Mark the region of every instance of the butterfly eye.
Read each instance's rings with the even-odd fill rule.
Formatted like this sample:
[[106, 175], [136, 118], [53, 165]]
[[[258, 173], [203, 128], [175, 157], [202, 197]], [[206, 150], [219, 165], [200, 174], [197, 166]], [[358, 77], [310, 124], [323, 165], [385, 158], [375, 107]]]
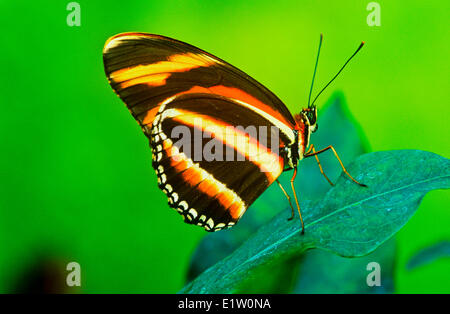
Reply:
[[307, 114], [308, 119], [311, 126], [315, 124], [316, 123], [316, 119], [315, 112], [313, 111], [309, 111], [305, 114]]

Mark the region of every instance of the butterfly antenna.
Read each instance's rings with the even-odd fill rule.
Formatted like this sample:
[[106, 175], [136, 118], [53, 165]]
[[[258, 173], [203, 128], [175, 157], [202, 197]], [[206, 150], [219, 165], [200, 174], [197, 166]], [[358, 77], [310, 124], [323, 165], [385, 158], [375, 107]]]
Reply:
[[357, 49], [353, 54], [345, 63], [338, 72], [326, 85], [317, 95], [313, 101], [311, 105], [312, 106], [313, 106], [316, 100], [323, 91], [331, 84], [342, 71], [345, 67], [356, 54], [358, 53], [365, 43], [363, 42], [362, 41], [360, 45]]
[[320, 39], [319, 44], [317, 56], [315, 64], [315, 68], [314, 69], [312, 81], [309, 94], [308, 101], [308, 107], [310, 107], [310, 101], [313, 88], [315, 77], [317, 69], [319, 58], [321, 47], [323, 39], [323, 35], [321, 32], [320, 37]]

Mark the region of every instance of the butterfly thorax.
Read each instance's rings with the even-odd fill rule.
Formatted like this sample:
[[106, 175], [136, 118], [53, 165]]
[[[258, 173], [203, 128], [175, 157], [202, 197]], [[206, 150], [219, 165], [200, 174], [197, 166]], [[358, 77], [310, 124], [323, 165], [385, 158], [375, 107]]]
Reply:
[[297, 167], [299, 161], [303, 159], [305, 151], [309, 147], [310, 139], [310, 135], [317, 130], [317, 124], [316, 122], [317, 112], [314, 106], [313, 108], [303, 109], [300, 113], [295, 115], [294, 118], [296, 124], [293, 130], [295, 140], [292, 144], [287, 146], [284, 148], [285, 170], [289, 170]]
[[284, 150], [285, 170], [289, 170], [297, 167], [299, 161], [303, 159], [304, 153], [309, 144], [310, 131], [308, 126], [302, 123], [299, 126], [298, 122], [296, 126], [292, 131], [295, 137], [295, 141], [290, 145], [285, 147]]

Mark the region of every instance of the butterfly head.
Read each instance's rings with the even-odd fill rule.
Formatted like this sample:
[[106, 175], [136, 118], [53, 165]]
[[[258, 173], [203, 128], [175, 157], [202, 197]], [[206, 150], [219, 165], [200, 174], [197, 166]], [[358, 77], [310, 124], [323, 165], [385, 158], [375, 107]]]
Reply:
[[317, 111], [316, 106], [313, 105], [303, 109], [300, 113], [300, 117], [303, 123], [307, 128], [309, 132], [313, 133], [318, 129], [317, 118]]
[[[298, 139], [297, 138], [296, 144], [298, 148], [298, 158], [301, 159], [303, 158], [303, 155], [309, 144], [310, 138], [311, 133], [313, 133], [318, 129], [317, 118], [317, 111], [316, 106], [313, 105], [301, 110], [301, 112], [295, 115], [294, 118], [296, 122], [296, 127]], [[293, 162], [295, 167], [296, 162]]]

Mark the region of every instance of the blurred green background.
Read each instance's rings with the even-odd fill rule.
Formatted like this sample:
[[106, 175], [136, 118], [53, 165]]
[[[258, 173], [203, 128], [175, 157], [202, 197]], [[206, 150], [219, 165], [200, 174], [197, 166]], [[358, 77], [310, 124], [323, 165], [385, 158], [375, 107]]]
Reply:
[[[352, 114], [364, 130], [372, 150], [409, 149], [427, 150], [448, 157], [450, 152], [448, 141], [450, 112], [448, 94], [449, 52], [448, 1], [381, 1], [381, 26], [369, 27], [366, 22], [368, 1], [206, 1], [81, 1], [81, 27], [69, 27], [66, 23], [68, 1], [59, 1], [1, 2], [3, 39], [0, 52], [2, 67], [0, 100], [1, 104], [0, 209], [0, 292], [22, 291], [24, 283], [38, 273], [44, 276], [50, 265], [60, 265], [64, 277], [64, 266], [70, 261], [81, 263], [82, 287], [75, 292], [94, 293], [124, 292], [174, 293], [183, 286], [190, 256], [205, 232], [201, 229], [184, 224], [178, 214], [168, 208], [165, 195], [158, 190], [147, 140], [125, 106], [112, 91], [103, 73], [102, 48], [107, 38], [120, 32], [137, 31], [166, 35], [193, 44], [226, 60], [254, 77], [278, 95], [294, 113], [299, 111], [306, 101], [320, 32], [325, 34], [316, 88], [322, 87], [363, 39], [367, 44], [345, 72], [318, 100], [319, 109], [335, 90], [343, 91]], [[418, 250], [450, 237], [450, 192], [437, 191], [426, 195], [418, 212], [398, 234], [395, 288], [398, 293], [441, 292], [450, 293], [450, 266], [448, 260], [442, 259], [412, 271], [406, 270], [405, 265]]]

